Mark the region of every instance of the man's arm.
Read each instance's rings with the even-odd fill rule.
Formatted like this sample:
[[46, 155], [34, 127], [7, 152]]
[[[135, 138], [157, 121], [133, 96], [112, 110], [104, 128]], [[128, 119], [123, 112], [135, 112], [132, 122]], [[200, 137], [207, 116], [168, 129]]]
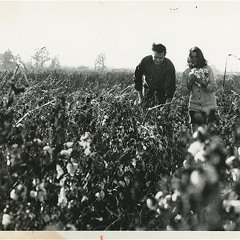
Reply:
[[142, 103], [144, 98], [143, 95], [142, 89], [143, 85], [143, 77], [144, 73], [143, 64], [143, 59], [140, 64], [136, 67], [134, 75], [134, 86], [137, 91], [138, 91], [139, 101], [141, 103]]
[[175, 68], [172, 62], [170, 61], [167, 68], [167, 75], [166, 84], [165, 95], [166, 101], [165, 110], [167, 114], [169, 113], [170, 109], [170, 104], [167, 104], [171, 102], [173, 97], [176, 90], [176, 75]]
[[167, 67], [167, 77], [166, 82], [165, 95], [166, 99], [170, 99], [170, 100], [172, 99], [176, 89], [176, 75], [175, 68], [172, 62], [170, 60]]

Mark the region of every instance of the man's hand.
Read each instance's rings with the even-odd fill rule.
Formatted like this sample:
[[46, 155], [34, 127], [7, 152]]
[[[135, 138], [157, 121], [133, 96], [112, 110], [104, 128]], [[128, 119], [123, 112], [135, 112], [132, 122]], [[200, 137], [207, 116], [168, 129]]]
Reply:
[[165, 115], [167, 115], [168, 117], [170, 110], [170, 104], [168, 104], [164, 106]]
[[171, 98], [167, 98], [165, 105], [166, 104], [165, 106], [164, 104], [164, 111], [166, 116], [168, 116], [170, 112], [170, 106], [171, 104], [170, 103], [172, 99]]
[[137, 103], [142, 104], [144, 103], [144, 97], [142, 91], [138, 91], [139, 102]]

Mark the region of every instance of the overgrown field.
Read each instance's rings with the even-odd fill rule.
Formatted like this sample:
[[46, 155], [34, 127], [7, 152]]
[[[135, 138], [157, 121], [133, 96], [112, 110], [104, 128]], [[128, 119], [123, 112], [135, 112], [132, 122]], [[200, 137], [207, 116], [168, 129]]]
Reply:
[[[27, 73], [28, 85], [21, 89], [26, 84], [23, 73], [18, 73], [13, 79], [11, 74], [1, 73], [0, 150], [0, 230], [213, 230], [240, 230], [240, 174], [239, 170], [240, 152], [240, 80], [238, 76], [227, 77], [226, 86], [222, 87], [222, 76], [218, 76], [218, 86], [217, 97], [220, 118], [219, 124], [199, 130], [197, 134], [191, 136], [187, 112], [188, 97], [181, 96], [178, 85], [169, 116], [165, 117], [164, 110], [160, 107], [152, 110], [144, 109], [136, 103], [137, 95], [132, 85], [132, 72], [71, 72], [57, 71], [59, 72]], [[178, 74], [179, 81], [182, 74]]]

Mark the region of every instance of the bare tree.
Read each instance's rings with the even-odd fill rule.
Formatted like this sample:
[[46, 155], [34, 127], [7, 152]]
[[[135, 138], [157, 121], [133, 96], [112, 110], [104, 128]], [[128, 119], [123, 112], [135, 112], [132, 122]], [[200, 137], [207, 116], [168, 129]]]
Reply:
[[16, 66], [15, 59], [15, 58], [11, 50], [7, 49], [9, 50], [6, 51], [2, 54], [0, 54], [0, 66], [2, 70], [10, 70], [10, 71], [14, 70]]
[[105, 61], [106, 59], [105, 53], [101, 53], [99, 54], [98, 54], [96, 59], [95, 62], [95, 70], [99, 70], [102, 71], [106, 69]]
[[59, 58], [60, 57], [56, 56], [51, 59], [51, 63], [49, 67], [49, 69], [59, 69], [61, 67], [60, 63]]
[[49, 52], [46, 47], [43, 47], [37, 50], [36, 51], [32, 57], [32, 58], [34, 62], [34, 66], [35, 64], [36, 69], [42, 69], [44, 67], [44, 63], [45, 63], [50, 60], [49, 53]]

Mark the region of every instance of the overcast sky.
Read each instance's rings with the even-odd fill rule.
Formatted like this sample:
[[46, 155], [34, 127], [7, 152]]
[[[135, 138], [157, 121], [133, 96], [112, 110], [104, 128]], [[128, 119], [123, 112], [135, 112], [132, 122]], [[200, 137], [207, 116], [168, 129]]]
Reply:
[[[106, 56], [106, 66], [120, 68], [134, 68], [145, 55], [151, 54], [151, 46], [153, 42], [163, 43], [167, 48], [167, 57], [173, 61], [177, 70], [182, 72], [186, 67], [186, 61], [189, 49], [195, 45], [201, 48], [209, 64], [215, 65], [219, 70], [224, 71], [226, 57], [230, 53], [240, 58], [240, 1], [131, 1], [0, 1], [0, 54], [9, 49], [15, 54], [20, 54], [23, 60], [29, 61], [35, 50], [45, 46], [49, 51], [51, 56], [58, 56], [62, 65], [75, 66], [85, 65], [93, 66], [97, 55], [103, 52]], [[229, 57], [228, 69], [234, 71], [240, 69], [240, 61], [233, 57]]]

